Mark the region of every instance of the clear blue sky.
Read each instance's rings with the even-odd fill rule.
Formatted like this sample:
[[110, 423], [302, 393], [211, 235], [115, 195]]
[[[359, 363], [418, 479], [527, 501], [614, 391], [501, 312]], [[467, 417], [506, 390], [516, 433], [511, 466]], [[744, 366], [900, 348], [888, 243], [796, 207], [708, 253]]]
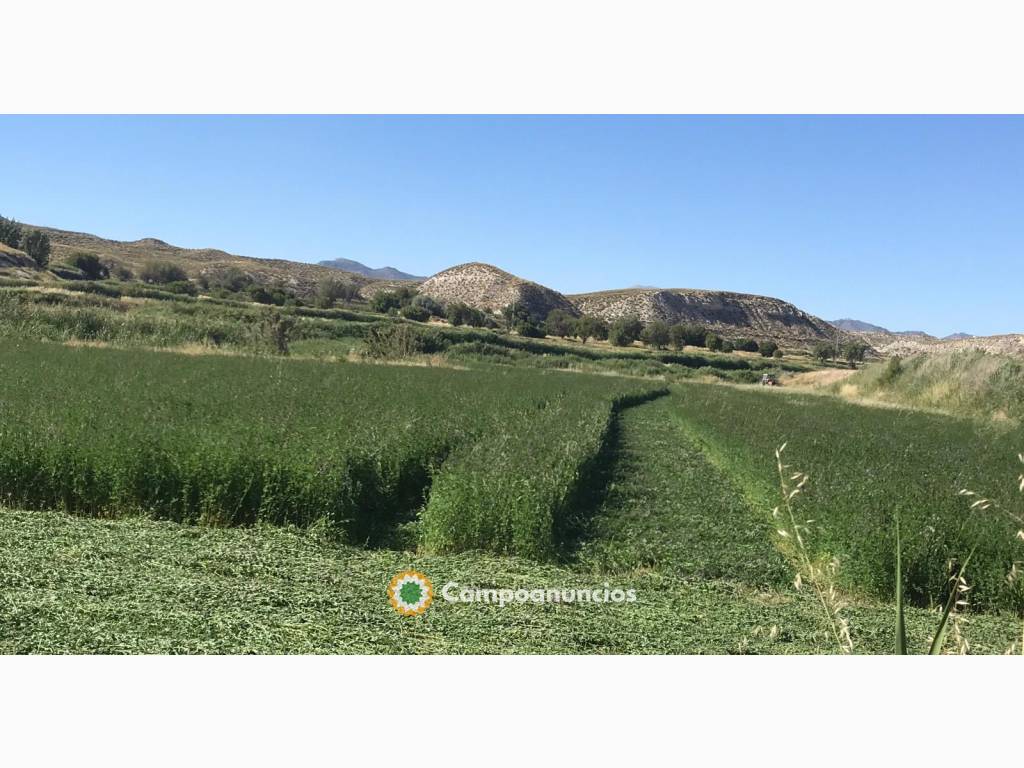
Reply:
[[129, 240], [153, 236], [185, 247], [217, 247], [244, 255], [311, 261], [341, 257], [426, 275], [468, 260], [486, 261], [567, 293], [640, 285], [721, 289], [778, 296], [824, 318], [853, 317], [899, 330], [918, 329], [942, 335], [961, 330], [981, 334], [1024, 331], [1024, 119], [1015, 117], [507, 117], [160, 117], [5, 117], [0, 117], [4, 170], [0, 186], [0, 213], [23, 221]]

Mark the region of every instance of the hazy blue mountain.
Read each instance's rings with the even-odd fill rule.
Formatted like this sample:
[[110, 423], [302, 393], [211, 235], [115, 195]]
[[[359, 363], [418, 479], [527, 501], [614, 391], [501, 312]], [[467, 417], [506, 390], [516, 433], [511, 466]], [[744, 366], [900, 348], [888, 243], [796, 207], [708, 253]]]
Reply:
[[842, 330], [850, 332], [873, 333], [890, 333], [889, 329], [858, 320], [846, 318], [832, 321], [832, 325]]
[[403, 272], [395, 268], [388, 266], [380, 268], [371, 268], [357, 261], [343, 258], [339, 258], [331, 260], [320, 261], [319, 265], [355, 273], [376, 279], [385, 280], [416, 280], [420, 281], [427, 278]]

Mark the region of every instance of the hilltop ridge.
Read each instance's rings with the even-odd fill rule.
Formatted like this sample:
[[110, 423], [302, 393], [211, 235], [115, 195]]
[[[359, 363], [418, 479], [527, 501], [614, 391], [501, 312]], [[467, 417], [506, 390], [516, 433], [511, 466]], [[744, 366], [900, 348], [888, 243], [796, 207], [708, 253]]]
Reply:
[[781, 299], [726, 291], [676, 288], [672, 289], [634, 288], [572, 295], [570, 299], [581, 313], [599, 316], [608, 321], [632, 315], [645, 322], [660, 320], [670, 324], [681, 323], [699, 324], [727, 338], [747, 337], [772, 339], [779, 342], [806, 345], [820, 341], [848, 341], [852, 338], [849, 334]]
[[420, 292], [442, 303], [461, 302], [481, 310], [494, 313], [511, 304], [519, 305], [535, 319], [542, 320], [554, 309], [560, 309], [577, 316], [578, 311], [574, 304], [562, 294], [539, 284], [519, 277], [492, 265], [479, 262], [471, 262], [454, 266], [430, 277], [419, 286]]
[[192, 249], [171, 245], [160, 239], [149, 237], [131, 241], [119, 241], [85, 233], [33, 225], [24, 225], [44, 232], [49, 236], [51, 244], [51, 263], [60, 263], [75, 252], [85, 251], [122, 264], [136, 271], [149, 261], [170, 261], [180, 266], [193, 279], [229, 268], [240, 269], [256, 282], [263, 284], [281, 284], [305, 296], [312, 295], [321, 280], [343, 278], [361, 286], [371, 282], [370, 278], [353, 272], [345, 272], [329, 267], [284, 259], [266, 259], [233, 254], [219, 249], [209, 248]]

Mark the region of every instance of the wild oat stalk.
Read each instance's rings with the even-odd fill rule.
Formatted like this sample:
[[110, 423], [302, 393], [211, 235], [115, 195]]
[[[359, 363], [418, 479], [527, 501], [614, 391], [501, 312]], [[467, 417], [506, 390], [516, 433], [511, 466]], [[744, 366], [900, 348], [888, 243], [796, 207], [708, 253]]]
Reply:
[[793, 583], [796, 590], [802, 590], [804, 582], [809, 583], [819, 604], [825, 615], [834, 640], [842, 653], [851, 653], [853, 648], [848, 622], [842, 614], [845, 604], [840, 598], [835, 587], [835, 577], [839, 564], [834, 558], [824, 568], [812, 559], [804, 538], [809, 534], [813, 519], [798, 521], [794, 501], [801, 494], [809, 479], [806, 474], [799, 472], [790, 472], [791, 467], [783, 463], [782, 456], [787, 444], [783, 444], [775, 451], [783, 504], [773, 509], [772, 515], [779, 525], [777, 532], [784, 539], [790, 542], [797, 562], [797, 572]]
[[951, 635], [958, 655], [966, 655], [970, 648], [964, 630], [969, 620], [965, 616], [968, 605], [967, 594], [970, 589], [963, 575], [965, 568], [954, 570], [954, 564], [950, 562], [950, 569], [954, 574], [951, 578], [951, 590], [955, 596], [953, 608], [950, 614]]
[[[1016, 533], [1015, 538], [1024, 541], [1024, 516], [1002, 506], [990, 499], [981, 496], [977, 493], [966, 488], [959, 491], [959, 495], [976, 499], [971, 503], [970, 510], [982, 512], [993, 508], [1014, 524], [1022, 527]], [[1011, 568], [1006, 577], [1007, 584], [1013, 589], [1021, 573], [1022, 567], [1022, 562], [1016, 561], [1011, 564]], [[1018, 477], [1018, 491], [1024, 495], [1024, 471]], [[1024, 620], [1022, 620], [1022, 630], [1019, 651], [1024, 656]], [[1018, 652], [1018, 645], [1016, 641], [1008, 647], [1006, 654], [1014, 654]], [[1019, 462], [1024, 466], [1024, 452], [1018, 455]]]

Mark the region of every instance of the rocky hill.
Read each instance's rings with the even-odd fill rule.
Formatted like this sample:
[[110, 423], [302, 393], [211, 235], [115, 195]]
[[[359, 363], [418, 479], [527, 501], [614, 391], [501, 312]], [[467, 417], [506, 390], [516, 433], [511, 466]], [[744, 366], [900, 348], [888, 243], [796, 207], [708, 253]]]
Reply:
[[728, 292], [685, 289], [629, 289], [574, 295], [569, 297], [581, 313], [595, 315], [610, 321], [620, 317], [633, 316], [645, 322], [657, 319], [670, 323], [697, 323], [727, 338], [771, 339], [781, 343], [807, 345], [819, 341], [835, 341], [837, 334], [842, 343], [853, 337], [823, 320], [807, 313], [787, 302], [774, 298]]
[[940, 340], [933, 337], [922, 338], [918, 337], [897, 337], [876, 347], [880, 354], [888, 356], [907, 356], [923, 354], [938, 354], [961, 351], [979, 350], [990, 353], [1008, 355], [1024, 355], [1024, 334], [1005, 334], [990, 336], [971, 336], [964, 338], [949, 338]]
[[37, 266], [34, 260], [22, 251], [10, 247], [0, 242], [0, 267], [5, 268], [19, 268], [36, 269]]
[[390, 266], [379, 268], [371, 268], [357, 261], [343, 258], [338, 258], [332, 260], [320, 261], [319, 265], [363, 275], [376, 280], [409, 281], [424, 281], [425, 277], [413, 275], [399, 270]]
[[578, 314], [575, 306], [562, 294], [538, 284], [520, 278], [491, 265], [480, 263], [468, 263], [449, 268], [429, 278], [419, 286], [420, 292], [444, 304], [455, 302], [461, 302], [481, 310], [494, 313], [513, 303], [527, 311], [534, 318], [543, 320], [552, 309], [562, 309], [574, 315]]
[[50, 264], [59, 264], [74, 252], [82, 251], [96, 254], [105, 259], [115, 261], [136, 271], [148, 262], [158, 260], [172, 262], [182, 267], [191, 278], [220, 271], [228, 267], [237, 267], [258, 283], [270, 285], [279, 284], [305, 296], [313, 295], [320, 281], [326, 278], [344, 278], [362, 286], [371, 281], [366, 276], [319, 265], [280, 259], [264, 259], [237, 255], [214, 249], [191, 249], [176, 247], [154, 237], [133, 241], [115, 241], [89, 234], [29, 225], [24, 227], [40, 229], [49, 235], [51, 243]]

